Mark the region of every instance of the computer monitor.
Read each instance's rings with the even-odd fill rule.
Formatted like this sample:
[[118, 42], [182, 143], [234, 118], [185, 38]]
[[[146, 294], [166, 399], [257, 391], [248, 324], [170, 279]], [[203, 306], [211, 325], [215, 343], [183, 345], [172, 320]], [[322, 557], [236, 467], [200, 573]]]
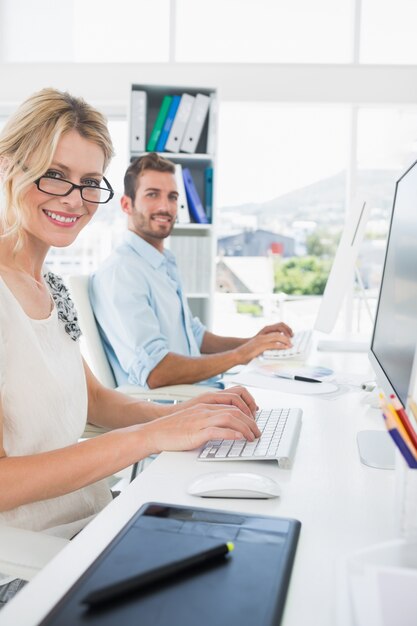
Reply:
[[318, 330], [329, 333], [333, 330], [346, 294], [352, 283], [356, 261], [363, 238], [369, 213], [369, 208], [365, 202], [354, 202], [343, 230], [327, 281], [314, 327]]
[[394, 393], [405, 407], [417, 340], [417, 161], [397, 180], [386, 251], [385, 260], [369, 356], [379, 384], [387, 394]]
[[[326, 333], [331, 333], [334, 328], [346, 296], [352, 288], [357, 259], [364, 236], [370, 210], [370, 206], [365, 201], [357, 199], [352, 202], [352, 206], [342, 233], [329, 275], [314, 325], [314, 329]], [[345, 336], [340, 339], [321, 339], [316, 347], [320, 350], [353, 351], [362, 351], [367, 352], [369, 348], [369, 341], [353, 340], [352, 336]], [[365, 302], [370, 315], [369, 303]]]
[[[386, 394], [395, 394], [403, 405], [406, 406], [417, 339], [417, 161], [397, 181], [387, 243], [384, 265], [369, 357], [379, 384]], [[386, 468], [394, 467], [394, 452], [392, 443], [385, 431], [361, 431], [357, 438], [360, 457], [362, 462], [373, 467]]]

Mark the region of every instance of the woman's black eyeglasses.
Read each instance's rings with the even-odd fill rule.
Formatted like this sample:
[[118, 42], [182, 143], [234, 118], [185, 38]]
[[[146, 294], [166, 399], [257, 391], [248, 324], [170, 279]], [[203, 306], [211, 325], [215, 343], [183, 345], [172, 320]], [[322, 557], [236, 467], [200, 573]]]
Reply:
[[79, 185], [67, 180], [59, 178], [54, 178], [46, 176], [43, 176], [34, 181], [34, 182], [39, 190], [47, 194], [55, 196], [67, 196], [75, 189], [79, 189], [82, 199], [85, 201], [97, 204], [103, 204], [109, 202], [114, 195], [114, 192], [106, 178], [103, 176], [103, 180], [107, 187], [102, 187], [94, 185]]

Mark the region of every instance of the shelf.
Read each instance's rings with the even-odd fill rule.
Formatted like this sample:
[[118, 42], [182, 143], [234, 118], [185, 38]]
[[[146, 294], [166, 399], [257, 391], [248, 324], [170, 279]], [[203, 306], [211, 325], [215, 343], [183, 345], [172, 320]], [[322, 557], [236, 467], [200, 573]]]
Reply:
[[[178, 161], [183, 160], [184, 162], [203, 161], [213, 161], [214, 155], [206, 153], [196, 153], [174, 152], [164, 151], [162, 152], [158, 152], [158, 154], [170, 160]], [[130, 160], [132, 161], [139, 157], [140, 157], [150, 153], [146, 151], [147, 152], [131, 152]]]
[[212, 228], [212, 224], [189, 223], [179, 224], [181, 223], [175, 223], [174, 227], [174, 231], [179, 234], [178, 231], [207, 231], [209, 232]]
[[[150, 153], [144, 148], [150, 145], [158, 145], [162, 131], [171, 132], [173, 121], [177, 119], [178, 110], [168, 116], [168, 111], [172, 103], [176, 104], [180, 95], [180, 108], [183, 95], [189, 95], [183, 101], [183, 113], [178, 118], [179, 122], [168, 146], [175, 150], [192, 145], [196, 152], [192, 152], [157, 150], [157, 154], [173, 162], [176, 166], [176, 176], [179, 195], [179, 211], [182, 221], [174, 224], [171, 235], [166, 242], [166, 246], [175, 256], [184, 292], [187, 297], [192, 314], [200, 318], [203, 323], [210, 328], [212, 315], [212, 306], [215, 278], [216, 231], [212, 223], [187, 222], [188, 218], [192, 219], [203, 219], [201, 208], [205, 211], [210, 222], [214, 220], [215, 206], [213, 187], [216, 161], [217, 99], [216, 90], [208, 87], [140, 84], [132, 84], [131, 89], [131, 96], [129, 156], [131, 161]], [[165, 114], [172, 124], [164, 128], [165, 122], [156, 121], [163, 116], [166, 106], [165, 96], [175, 96], [175, 100], [171, 101]], [[191, 117], [195, 102], [199, 102], [200, 118], [195, 115]], [[194, 134], [188, 128], [189, 119], [193, 119], [192, 127]], [[160, 149], [166, 145], [165, 140], [159, 142]], [[202, 127], [197, 122], [204, 119]], [[165, 99], [165, 107], [160, 110]], [[184, 169], [189, 170], [184, 177]], [[199, 97], [208, 95], [209, 99]], [[187, 143], [182, 142], [188, 136]], [[190, 202], [193, 210], [189, 210]]]

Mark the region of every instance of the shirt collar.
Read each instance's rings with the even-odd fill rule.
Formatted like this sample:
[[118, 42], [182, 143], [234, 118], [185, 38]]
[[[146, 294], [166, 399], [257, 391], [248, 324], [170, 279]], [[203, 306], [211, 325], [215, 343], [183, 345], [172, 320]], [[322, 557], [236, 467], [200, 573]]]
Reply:
[[175, 258], [173, 254], [169, 250], [165, 250], [161, 253], [153, 246], [147, 242], [134, 232], [127, 230], [124, 235], [124, 242], [148, 262], [152, 267], [156, 269], [167, 262], [173, 262]]

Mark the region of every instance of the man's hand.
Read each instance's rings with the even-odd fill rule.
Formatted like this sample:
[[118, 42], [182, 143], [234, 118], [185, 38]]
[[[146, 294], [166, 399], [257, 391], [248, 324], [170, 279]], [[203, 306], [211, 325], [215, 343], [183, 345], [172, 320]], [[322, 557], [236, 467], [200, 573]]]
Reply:
[[281, 322], [263, 327], [257, 334], [256, 336], [263, 335], [274, 332], [284, 333], [283, 334], [290, 338], [293, 336], [293, 330], [286, 324]]
[[[293, 332], [284, 324], [282, 324], [288, 331], [286, 332], [270, 330], [272, 326], [266, 327], [260, 331], [257, 335], [243, 344], [235, 350], [239, 364], [246, 364], [261, 354], [266, 350], [277, 350], [290, 348], [292, 345], [288, 332]], [[279, 323], [275, 326], [282, 326]]]

